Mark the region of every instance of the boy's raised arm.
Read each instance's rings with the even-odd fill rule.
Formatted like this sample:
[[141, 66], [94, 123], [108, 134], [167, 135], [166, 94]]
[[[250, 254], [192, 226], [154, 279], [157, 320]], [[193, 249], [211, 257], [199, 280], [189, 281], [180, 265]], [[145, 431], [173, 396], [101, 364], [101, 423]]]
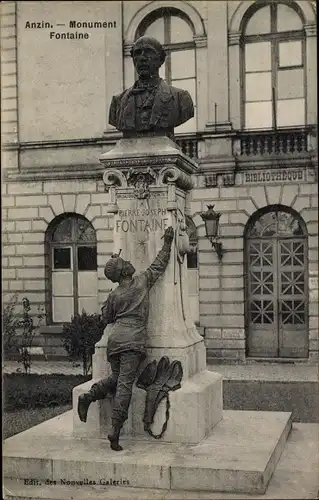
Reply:
[[145, 272], [148, 281], [149, 289], [153, 286], [158, 278], [163, 274], [168, 264], [170, 258], [170, 254], [172, 242], [174, 238], [174, 231], [172, 227], [166, 229], [164, 236], [164, 243], [162, 248], [157, 255], [155, 259]]

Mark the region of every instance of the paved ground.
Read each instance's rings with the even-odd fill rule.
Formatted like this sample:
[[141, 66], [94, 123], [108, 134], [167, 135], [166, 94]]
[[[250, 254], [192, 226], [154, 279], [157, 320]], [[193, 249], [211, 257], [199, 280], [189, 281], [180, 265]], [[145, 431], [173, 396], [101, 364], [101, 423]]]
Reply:
[[[294, 364], [264, 363], [254, 363], [256, 364], [238, 365], [240, 364], [233, 365], [211, 364], [207, 365], [209, 370], [218, 372], [222, 374], [225, 380], [265, 380], [272, 381], [297, 382], [301, 381], [306, 382], [315, 382], [319, 380], [318, 375], [318, 367], [314, 365], [303, 364], [299, 363]], [[68, 361], [41, 361], [36, 360], [32, 362], [31, 373], [46, 374], [54, 373], [69, 374], [82, 374], [82, 368], [80, 363], [74, 364]], [[21, 364], [16, 361], [5, 361], [3, 364], [3, 373], [10, 373], [22, 371]]]
[[295, 382], [293, 381], [315, 382], [319, 380], [318, 373], [318, 367], [314, 365], [304, 364], [298, 363], [294, 364], [276, 363], [254, 363], [256, 364], [238, 365], [220, 365], [208, 364], [208, 370], [216, 371], [223, 375], [224, 380], [263, 380], [274, 381]]
[[[82, 374], [82, 367], [80, 363], [74, 363], [67, 361], [43, 361], [33, 360], [31, 367], [31, 373], [40, 374], [52, 374], [77, 375]], [[22, 364], [15, 361], [5, 361], [2, 366], [3, 368], [3, 373], [8, 373], [23, 372]]]

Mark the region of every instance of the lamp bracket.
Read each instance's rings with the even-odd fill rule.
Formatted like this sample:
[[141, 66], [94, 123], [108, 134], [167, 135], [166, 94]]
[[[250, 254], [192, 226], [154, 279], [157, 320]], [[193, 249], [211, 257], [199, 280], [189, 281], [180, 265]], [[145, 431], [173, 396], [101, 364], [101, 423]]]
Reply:
[[221, 261], [225, 252], [225, 249], [223, 249], [222, 243], [217, 240], [217, 238], [209, 238], [210, 241], [212, 245], [212, 247], [216, 252], [219, 260]]

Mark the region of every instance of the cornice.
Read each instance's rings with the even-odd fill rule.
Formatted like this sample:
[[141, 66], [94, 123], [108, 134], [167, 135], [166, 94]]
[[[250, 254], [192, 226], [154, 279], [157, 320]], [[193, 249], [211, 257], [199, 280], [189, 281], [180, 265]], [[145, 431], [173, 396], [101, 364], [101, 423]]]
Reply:
[[96, 146], [111, 145], [115, 144], [118, 139], [122, 137], [122, 134], [117, 132], [117, 133], [108, 134], [104, 137], [93, 138], [75, 139], [55, 140], [33, 141], [28, 141], [16, 143], [6, 143], [2, 144], [3, 150], [18, 150], [20, 151], [36, 149], [49, 149], [68, 148], [81, 147]]
[[104, 169], [103, 165], [95, 163], [94, 164], [76, 165], [77, 166], [64, 165], [41, 168], [37, 167], [27, 167], [22, 170], [12, 169], [5, 169], [3, 172], [3, 180], [17, 182], [19, 181], [32, 182], [59, 180], [72, 180], [70, 179], [83, 180], [87, 179], [96, 180], [102, 180]]

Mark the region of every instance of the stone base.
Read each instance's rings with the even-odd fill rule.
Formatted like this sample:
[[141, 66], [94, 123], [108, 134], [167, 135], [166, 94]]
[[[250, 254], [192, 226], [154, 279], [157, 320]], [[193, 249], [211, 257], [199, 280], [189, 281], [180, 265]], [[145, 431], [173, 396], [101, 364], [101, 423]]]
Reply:
[[[147, 346], [147, 357], [141, 364], [139, 368], [139, 373], [141, 373], [147, 364], [154, 360], [159, 361], [162, 356], [168, 356], [170, 361], [177, 360], [181, 362], [183, 369], [183, 381], [204, 370], [206, 370], [206, 351], [203, 339], [185, 347], [151, 347]], [[101, 340], [95, 345], [95, 352], [93, 356], [93, 379], [100, 379], [108, 376], [111, 372], [110, 364], [107, 360], [107, 328]]]
[[[176, 391], [169, 393], [170, 407], [170, 414], [167, 429], [160, 442], [183, 443], [199, 443], [204, 437], [208, 435], [215, 426], [222, 418], [222, 378], [220, 374], [204, 370], [182, 383], [182, 387]], [[80, 421], [77, 412], [77, 404], [79, 395], [88, 391], [94, 381], [92, 380], [73, 389], [73, 412], [74, 432], [75, 436], [98, 437], [105, 438], [110, 429], [111, 423], [111, 398], [96, 402], [90, 405], [86, 424]], [[128, 418], [123, 428], [122, 435], [151, 442], [155, 439], [145, 433], [142, 420], [144, 412], [146, 391], [134, 387]], [[152, 429], [153, 433], [159, 433], [165, 420], [166, 402], [162, 401], [157, 411]]]
[[132, 488], [154, 488], [158, 490], [220, 491], [237, 493], [264, 494], [285, 445], [291, 426], [291, 413], [248, 411], [224, 411], [224, 417], [214, 429], [209, 436], [196, 445], [168, 444], [157, 441], [133, 441], [125, 438], [121, 440], [124, 450], [120, 452], [110, 450], [108, 441], [104, 439], [74, 438], [72, 410], [6, 440], [3, 447], [3, 475], [5, 479], [37, 478], [40, 487], [54, 481], [52, 489], [56, 488], [61, 482], [90, 481], [93, 489], [91, 498], [95, 498], [94, 487], [99, 491], [105, 481], [119, 481], [119, 484]]

